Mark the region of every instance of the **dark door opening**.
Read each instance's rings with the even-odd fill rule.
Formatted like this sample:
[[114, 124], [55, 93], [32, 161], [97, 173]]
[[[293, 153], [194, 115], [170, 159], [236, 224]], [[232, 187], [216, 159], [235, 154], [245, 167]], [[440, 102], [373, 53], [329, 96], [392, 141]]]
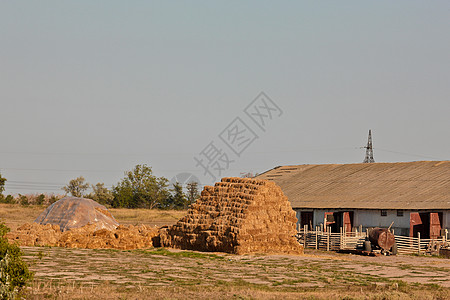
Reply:
[[[324, 221], [325, 226], [324, 231], [327, 232], [329, 227], [333, 227], [333, 226], [336, 222], [335, 213], [331, 212], [325, 212]], [[330, 231], [333, 232], [333, 228], [331, 228]]]
[[428, 213], [410, 213], [410, 237], [418, 237], [418, 233], [420, 233], [421, 238], [428, 239], [432, 239], [437, 238], [441, 235], [442, 223], [442, 212], [434, 212]]
[[325, 213], [325, 219], [326, 231], [329, 226], [330, 228], [330, 232], [333, 233], [340, 233], [340, 229], [341, 227], [345, 228], [346, 233], [347, 232], [351, 232], [352, 231], [353, 221], [353, 212], [329, 212]]
[[430, 231], [429, 222], [429, 213], [411, 213], [410, 216], [410, 236], [413, 237], [418, 237], [418, 233], [420, 233], [421, 238], [429, 239], [429, 229]]
[[304, 229], [305, 226], [308, 226], [308, 230], [313, 230], [313, 212], [309, 212], [301, 211], [300, 214], [300, 219], [301, 229]]

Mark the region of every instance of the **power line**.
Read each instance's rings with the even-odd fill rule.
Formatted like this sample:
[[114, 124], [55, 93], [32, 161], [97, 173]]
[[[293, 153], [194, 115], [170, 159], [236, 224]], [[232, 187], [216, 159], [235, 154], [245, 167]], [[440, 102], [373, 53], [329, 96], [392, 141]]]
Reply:
[[57, 186], [61, 185], [65, 185], [65, 183], [60, 183], [46, 182], [42, 182], [20, 181], [11, 180], [7, 180], [7, 183], [22, 184], [40, 184], [53, 185], [57, 185]]
[[6, 170], [25, 171], [41, 171], [60, 172], [103, 172], [107, 173], [109, 172], [114, 173], [119, 172], [123, 172], [123, 170], [99, 170], [79, 169], [50, 169], [44, 168], [46, 169], [36, 168], [16, 168], [2, 167], [4, 168], [0, 168], [1, 169]]
[[170, 153], [166, 152], [156, 153], [110, 153], [106, 152], [102, 153], [98, 153], [92, 152], [93, 153], [70, 152], [41, 152], [13, 151], [15, 152], [9, 151], [0, 151], [0, 154], [17, 155], [32, 155], [55, 156], [122, 156], [120, 157], [127, 156], [132, 157], [139, 156], [160, 155], [164, 156], [179, 155], [190, 155], [193, 153]]
[[[60, 172], [80, 172], [78, 173], [85, 172], [87, 173], [91, 172], [95, 173], [97, 172], [102, 173], [116, 173], [121, 172], [119, 173], [127, 172], [123, 170], [94, 170], [84, 169], [86, 170], [80, 169], [61, 169], [27, 168], [16, 168], [2, 167], [4, 168], [0, 168], [0, 170], [4, 170], [25, 171], [39, 171]], [[161, 169], [152, 167], [153, 172], [154, 171], [161, 172], [198, 172], [201, 170], [199, 169]], [[232, 170], [231, 168], [226, 170], [230, 171], [240, 171], [243, 169], [233, 169]]]
[[[28, 152], [20, 151], [16, 152], [6, 151], [0, 151], [0, 154], [23, 155], [42, 155], [55, 156], [59, 155], [64, 156], [122, 156], [145, 156], [160, 155], [164, 156], [185, 155], [191, 155], [195, 156], [198, 152], [176, 152], [170, 153], [166, 152], [156, 153], [97, 153], [89, 153], [51, 152]], [[321, 147], [317, 148], [311, 148], [288, 150], [259, 151], [246, 151], [246, 153], [251, 154], [281, 153], [292, 152], [317, 151], [331, 151], [341, 149], [349, 149], [352, 147]]]
[[438, 158], [430, 156], [417, 154], [408, 153], [396, 151], [390, 150], [379, 148], [373, 148], [380, 151], [383, 151], [398, 154], [412, 156], [423, 158], [431, 159], [436, 160], [442, 160], [442, 158]]

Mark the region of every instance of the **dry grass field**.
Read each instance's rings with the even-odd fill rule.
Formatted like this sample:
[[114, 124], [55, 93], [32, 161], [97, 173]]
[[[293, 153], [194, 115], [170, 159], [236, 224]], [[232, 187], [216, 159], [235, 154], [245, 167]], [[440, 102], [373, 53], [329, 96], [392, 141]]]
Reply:
[[[178, 220], [186, 214], [186, 211], [180, 210], [158, 210], [136, 209], [108, 209], [120, 224], [129, 225], [143, 224], [148, 225], [155, 226], [172, 225]], [[40, 213], [44, 211], [46, 207], [34, 205], [26, 206], [22, 206], [15, 204], [0, 204], [0, 221], [4, 221], [7, 226], [14, 230], [19, 226], [25, 223], [34, 221]]]
[[[70, 249], [53, 247], [22, 247], [26, 260], [35, 274], [35, 278], [26, 291], [26, 299], [212, 299], [450, 299], [450, 260], [439, 258], [410, 256], [366, 257], [329, 252], [309, 251], [303, 256], [257, 255], [246, 255], [240, 256], [221, 253], [205, 253], [167, 249], [155, 249], [124, 251], [108, 250]], [[111, 210], [119, 222], [129, 224], [141, 223], [159, 225], [171, 224], [186, 213], [177, 211]], [[10, 226], [32, 221], [44, 208], [1, 205], [0, 210], [0, 219]]]
[[36, 279], [28, 289], [28, 298], [33, 299], [54, 298], [101, 299], [253, 299], [449, 299], [450, 271], [448, 260], [436, 258], [404, 256], [400, 257], [366, 257], [332, 254], [320, 252], [308, 253], [303, 256], [249, 255], [239, 256], [220, 253], [204, 253], [163, 249], [136, 250], [130, 251], [73, 249], [37, 247], [24, 248], [27, 260], [36, 272]]

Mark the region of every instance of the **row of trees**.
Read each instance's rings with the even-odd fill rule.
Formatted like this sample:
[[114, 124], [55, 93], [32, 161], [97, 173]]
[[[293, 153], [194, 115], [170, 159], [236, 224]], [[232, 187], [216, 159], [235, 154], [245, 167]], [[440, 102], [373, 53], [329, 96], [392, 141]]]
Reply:
[[[173, 184], [173, 188], [169, 188], [169, 182], [167, 178], [154, 176], [151, 168], [145, 165], [136, 165], [133, 170], [125, 172], [125, 177], [109, 190], [103, 183], [99, 183], [92, 185], [86, 182], [82, 176], [72, 180], [62, 189], [68, 194], [78, 197], [84, 197], [92, 199], [102, 204], [117, 208], [146, 208], [151, 209], [155, 208], [166, 209], [185, 209], [199, 197], [198, 182], [191, 182], [187, 183], [187, 192], [185, 193], [181, 184], [177, 182]], [[91, 186], [92, 192], [85, 195], [85, 193]]]
[[[166, 209], [185, 209], [199, 197], [198, 182], [189, 182], [186, 186], [186, 192], [184, 192], [182, 184], [176, 182], [170, 188], [168, 179], [164, 177], [156, 177], [153, 173], [151, 167], [145, 165], [136, 165], [133, 170], [125, 172], [125, 177], [110, 189], [106, 188], [104, 183], [88, 184], [82, 176], [71, 180], [67, 185], [62, 188], [66, 193], [76, 197], [86, 197], [105, 205], [116, 208], [146, 208], [151, 209], [155, 208]], [[32, 199], [31, 198], [20, 194], [16, 199], [10, 195], [4, 197], [2, 193], [5, 189], [5, 185], [6, 179], [0, 175], [0, 202], [7, 203], [19, 203], [23, 205], [32, 204], [48, 204], [52, 203], [60, 198], [55, 196], [54, 199], [47, 199], [44, 194], [36, 196]], [[91, 188], [92, 192], [86, 193]]]

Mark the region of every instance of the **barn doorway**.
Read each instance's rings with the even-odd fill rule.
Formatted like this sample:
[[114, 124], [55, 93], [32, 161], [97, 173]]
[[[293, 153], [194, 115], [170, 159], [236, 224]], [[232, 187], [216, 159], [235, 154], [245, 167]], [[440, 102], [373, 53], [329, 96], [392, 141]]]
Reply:
[[306, 226], [308, 226], [308, 230], [313, 230], [313, 212], [311, 211], [301, 211], [300, 214], [300, 221], [301, 229], [302, 229]]
[[330, 232], [333, 233], [340, 233], [340, 228], [343, 227], [346, 232], [350, 232], [352, 231], [353, 223], [353, 213], [354, 212], [351, 211], [347, 212], [326, 212], [325, 215], [325, 231], [329, 229], [326, 228], [330, 227]]
[[431, 212], [421, 213], [415, 212], [410, 214], [410, 237], [418, 237], [418, 233], [420, 233], [421, 238], [428, 239], [434, 239], [438, 238], [441, 234], [442, 224], [442, 212]]

